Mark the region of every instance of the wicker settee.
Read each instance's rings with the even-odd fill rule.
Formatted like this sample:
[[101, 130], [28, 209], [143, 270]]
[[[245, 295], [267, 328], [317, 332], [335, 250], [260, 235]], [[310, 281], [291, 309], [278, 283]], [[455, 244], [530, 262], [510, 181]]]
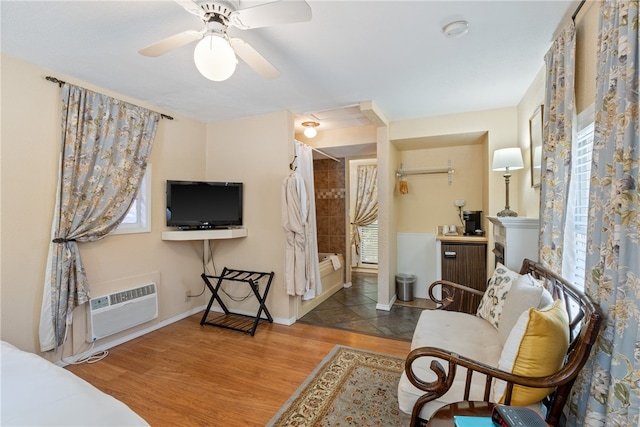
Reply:
[[[514, 280], [535, 279], [535, 284], [546, 289], [547, 298], [546, 307], [524, 307], [523, 314], [507, 312], [521, 309], [525, 299], [517, 292], [538, 290], [511, 284], [511, 291], [500, 292], [495, 285], [506, 276], [496, 277], [497, 267], [485, 293], [448, 281], [437, 281], [430, 286], [429, 295], [438, 305], [438, 310], [425, 310], [420, 317], [412, 342], [412, 350], [406, 360], [406, 366], [398, 388], [399, 409], [412, 414], [412, 426], [423, 425], [434, 411], [445, 404], [467, 400], [484, 401], [517, 406], [529, 406], [538, 411], [551, 426], [558, 425], [562, 411], [578, 372], [582, 369], [596, 340], [602, 321], [601, 309], [566, 280], [535, 262], [525, 259], [519, 273], [508, 272]], [[561, 313], [563, 338], [547, 341], [544, 345], [525, 343], [527, 338], [518, 337], [521, 341], [513, 343], [522, 328], [527, 328], [535, 316], [545, 316], [553, 311]], [[516, 359], [525, 353], [526, 345], [529, 345], [533, 359], [524, 361], [530, 364], [540, 364], [539, 358], [557, 358], [557, 365], [541, 374], [527, 375], [521, 372], [531, 372], [518, 367], [517, 361], [505, 368], [505, 360], [509, 358], [508, 347], [516, 347]], [[484, 297], [476, 315], [446, 310], [466, 293]], [[543, 324], [543, 333], [553, 327]], [[497, 308], [497, 304], [503, 302], [504, 306]], [[507, 321], [510, 316], [519, 319]]]

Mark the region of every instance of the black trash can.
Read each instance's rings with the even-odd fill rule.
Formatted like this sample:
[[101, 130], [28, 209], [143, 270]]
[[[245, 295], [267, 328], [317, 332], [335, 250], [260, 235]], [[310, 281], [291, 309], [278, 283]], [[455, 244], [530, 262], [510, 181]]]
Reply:
[[402, 301], [413, 301], [413, 289], [416, 279], [415, 275], [409, 274], [400, 273], [395, 276], [396, 280], [396, 288], [397, 298]]

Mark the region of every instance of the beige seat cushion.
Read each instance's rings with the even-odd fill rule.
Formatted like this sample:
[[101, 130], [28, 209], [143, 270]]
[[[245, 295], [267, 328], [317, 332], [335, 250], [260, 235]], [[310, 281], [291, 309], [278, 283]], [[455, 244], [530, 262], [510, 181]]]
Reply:
[[[496, 367], [502, 351], [497, 329], [485, 320], [474, 315], [449, 311], [435, 310], [424, 310], [418, 321], [412, 342], [412, 349], [425, 346], [442, 348]], [[459, 368], [456, 373], [454, 383], [449, 391], [436, 401], [430, 402], [423, 408], [421, 418], [428, 419], [434, 411], [445, 404], [460, 401], [463, 395], [467, 369]], [[416, 401], [424, 392], [412, 385], [403, 372], [398, 388], [398, 397], [400, 409], [404, 412], [410, 414]], [[426, 381], [433, 381], [437, 378], [430, 368], [431, 358], [421, 358], [414, 363], [414, 370], [419, 377]], [[482, 400], [484, 393], [485, 378], [481, 375], [475, 374], [471, 389], [471, 400]], [[448, 368], [447, 362], [439, 360], [446, 372]]]

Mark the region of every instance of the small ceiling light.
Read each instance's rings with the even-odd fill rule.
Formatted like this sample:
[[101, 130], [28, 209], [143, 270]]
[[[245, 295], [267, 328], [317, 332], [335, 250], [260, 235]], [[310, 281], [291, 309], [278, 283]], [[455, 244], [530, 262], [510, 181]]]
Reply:
[[460, 37], [468, 33], [468, 22], [463, 20], [455, 21], [448, 24], [443, 27], [443, 32], [447, 38], [455, 38]]
[[234, 51], [226, 38], [222, 35], [214, 33], [206, 34], [197, 45], [194, 51], [194, 61], [199, 72], [208, 79], [214, 81], [223, 81], [232, 76], [236, 68], [237, 60]]
[[302, 122], [302, 126], [306, 128], [304, 130], [304, 135], [308, 138], [312, 138], [316, 136], [317, 132], [316, 127], [320, 125], [318, 124], [320, 123], [312, 121]]

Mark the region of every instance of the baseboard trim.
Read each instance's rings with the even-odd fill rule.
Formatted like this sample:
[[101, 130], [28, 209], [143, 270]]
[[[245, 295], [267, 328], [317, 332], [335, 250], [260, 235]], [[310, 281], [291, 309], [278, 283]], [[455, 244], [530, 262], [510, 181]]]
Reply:
[[164, 320], [142, 329], [137, 330], [129, 334], [105, 343], [94, 346], [91, 351], [66, 357], [62, 360], [56, 361], [55, 364], [63, 367], [83, 359], [92, 354], [104, 351], [144, 335], [197, 313], [202, 311], [207, 307], [204, 305], [192, 309], [188, 311]]
[[[198, 313], [203, 312], [206, 308], [206, 304], [195, 308], [188, 311], [156, 323], [148, 327], [137, 330], [132, 333], [102, 344], [95, 345], [90, 352], [86, 351], [82, 353], [69, 356], [61, 360], [54, 362], [55, 365], [63, 367], [77, 362], [93, 354], [108, 350], [119, 345], [137, 338], [181, 320]], [[274, 323], [290, 326], [295, 323], [295, 318], [288, 319], [284, 318], [277, 318], [273, 317]], [[256, 314], [254, 313], [240, 311], [236, 311], [236, 313], [251, 316]], [[220, 307], [212, 306], [210, 310], [218, 312], [223, 312]], [[266, 320], [267, 317], [262, 318]]]
[[391, 300], [389, 304], [385, 304], [377, 303], [376, 305], [376, 309], [379, 310], [390, 311], [393, 306], [395, 301], [396, 301], [397, 297], [398, 296], [394, 295]]

